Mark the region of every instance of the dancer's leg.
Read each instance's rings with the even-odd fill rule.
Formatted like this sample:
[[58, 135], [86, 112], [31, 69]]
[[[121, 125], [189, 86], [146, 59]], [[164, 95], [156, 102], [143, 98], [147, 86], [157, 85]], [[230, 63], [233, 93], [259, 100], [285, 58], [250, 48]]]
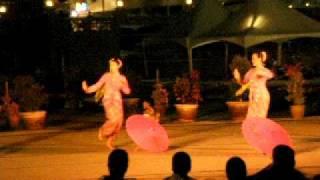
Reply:
[[113, 136], [108, 137], [107, 142], [107, 144], [106, 144], [109, 149], [112, 150], [114, 149], [113, 142], [115, 138], [114, 134]]
[[98, 138], [101, 142], [103, 140], [102, 131], [102, 130], [103, 129], [99, 128], [98, 134]]

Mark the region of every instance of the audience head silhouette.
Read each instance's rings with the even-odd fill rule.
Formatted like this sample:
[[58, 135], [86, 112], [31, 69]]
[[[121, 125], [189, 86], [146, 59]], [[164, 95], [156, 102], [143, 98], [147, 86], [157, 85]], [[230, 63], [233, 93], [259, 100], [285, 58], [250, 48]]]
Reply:
[[307, 179], [302, 172], [301, 172], [295, 168], [295, 154], [293, 149], [286, 145], [278, 145], [273, 149], [273, 153], [272, 156], [273, 160], [272, 164], [271, 164], [257, 173], [253, 176], [252, 175], [253, 179], [265, 180], [274, 179], [280, 179], [301, 180], [305, 180]]
[[314, 180], [320, 180], [320, 174], [318, 174], [314, 176], [313, 179]]
[[185, 152], [178, 152], [174, 154], [172, 161], [172, 169], [174, 173], [180, 175], [182, 177], [186, 177], [189, 172], [191, 169], [191, 159], [189, 155]]
[[118, 179], [123, 179], [128, 168], [128, 154], [125, 150], [121, 149], [114, 149], [110, 154], [108, 158], [108, 165], [110, 177], [108, 178], [117, 180]]
[[232, 157], [227, 161], [226, 168], [226, 174], [228, 179], [231, 180], [242, 180], [246, 179], [247, 173], [246, 165], [244, 161], [239, 157]]
[[290, 147], [286, 145], [277, 145], [273, 150], [273, 164], [276, 168], [285, 169], [287, 170], [294, 169], [295, 165], [295, 155], [294, 150]]

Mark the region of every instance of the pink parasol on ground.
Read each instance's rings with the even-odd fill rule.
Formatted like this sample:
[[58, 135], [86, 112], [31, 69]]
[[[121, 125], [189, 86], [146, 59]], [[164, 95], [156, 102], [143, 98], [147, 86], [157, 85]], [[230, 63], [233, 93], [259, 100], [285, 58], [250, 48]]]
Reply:
[[128, 134], [137, 145], [141, 148], [148, 151], [153, 152], [162, 152], [168, 150], [169, 140], [166, 130], [155, 120], [149, 117], [148, 117], [141, 115], [132, 115], [127, 119], [126, 123], [126, 127]]
[[283, 128], [277, 123], [267, 118], [263, 118], [255, 117], [253, 118], [248, 118], [243, 122], [242, 127], [242, 132], [244, 136], [248, 143], [256, 148], [260, 151], [270, 156], [272, 156], [272, 152], [273, 148], [280, 144], [287, 145], [291, 147], [292, 147], [292, 143], [290, 138], [288, 134], [284, 128]]

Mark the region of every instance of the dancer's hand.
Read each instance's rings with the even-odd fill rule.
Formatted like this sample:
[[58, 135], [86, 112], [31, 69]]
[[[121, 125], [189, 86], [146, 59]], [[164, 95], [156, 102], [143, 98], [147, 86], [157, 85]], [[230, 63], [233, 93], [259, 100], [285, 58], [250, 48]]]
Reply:
[[82, 88], [84, 91], [84, 92], [88, 93], [88, 86], [86, 81], [82, 81]]
[[249, 83], [242, 85], [240, 89], [236, 91], [235, 95], [238, 96], [242, 95], [250, 86], [251, 82], [247, 82]]
[[243, 94], [243, 91], [241, 87], [240, 89], [236, 91], [235, 96], [239, 96]]
[[233, 72], [233, 76], [237, 83], [240, 84], [241, 84], [241, 76], [239, 71], [236, 67]]

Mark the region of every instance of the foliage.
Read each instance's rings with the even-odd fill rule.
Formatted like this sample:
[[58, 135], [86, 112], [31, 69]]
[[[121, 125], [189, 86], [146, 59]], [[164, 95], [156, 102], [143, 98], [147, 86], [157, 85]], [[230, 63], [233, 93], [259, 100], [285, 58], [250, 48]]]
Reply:
[[[231, 64], [229, 66], [231, 73], [232, 71], [233, 77], [233, 78], [229, 86], [230, 99], [234, 100], [241, 101], [247, 96], [247, 93], [244, 93], [240, 96], [235, 97], [235, 92], [241, 87], [242, 83], [242, 82], [247, 71], [250, 69], [251, 65], [249, 61], [244, 57], [240, 55], [235, 55], [232, 60]], [[239, 73], [239, 79], [236, 78], [234, 73], [235, 69], [237, 69]]]
[[13, 81], [13, 86], [12, 95], [16, 101], [19, 105], [21, 110], [24, 111], [31, 111], [40, 110], [40, 108], [48, 102], [48, 94], [44, 91], [44, 87], [37, 83], [35, 81], [33, 77], [28, 75], [25, 75], [21, 76], [17, 76]]
[[161, 82], [156, 82], [154, 86], [154, 90], [152, 92], [152, 96], [151, 96], [153, 100], [154, 104], [156, 110], [163, 108], [167, 108], [168, 106], [168, 93], [166, 89]]
[[245, 74], [246, 74], [246, 72], [250, 69], [251, 65], [249, 61], [250, 60], [248, 60], [244, 57], [240, 55], [235, 55], [232, 60], [230, 65], [229, 66], [231, 72], [233, 73], [235, 69], [239, 69], [238, 70], [240, 74], [240, 78], [243, 79]]
[[287, 89], [288, 93], [287, 100], [295, 105], [299, 105], [304, 104], [305, 100], [304, 91], [303, 83], [304, 85], [304, 79], [302, 71], [302, 67], [300, 63], [295, 64], [287, 65], [286, 64], [287, 75], [289, 78]]
[[188, 74], [181, 75], [183, 76], [181, 77], [177, 77], [175, 83], [173, 87], [174, 93], [177, 101], [183, 104], [190, 104], [199, 103], [202, 99], [200, 85], [200, 75], [199, 71], [194, 70], [189, 77]]

